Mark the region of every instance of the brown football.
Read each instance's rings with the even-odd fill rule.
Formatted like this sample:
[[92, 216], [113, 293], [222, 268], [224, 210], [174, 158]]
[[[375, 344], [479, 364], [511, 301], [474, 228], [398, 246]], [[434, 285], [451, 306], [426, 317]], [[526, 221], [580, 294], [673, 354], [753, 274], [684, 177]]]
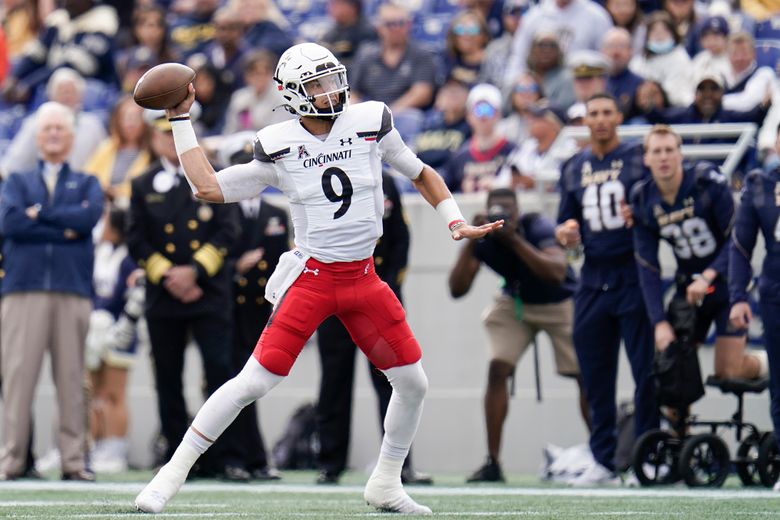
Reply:
[[194, 80], [196, 74], [190, 67], [176, 63], [163, 63], [148, 70], [137, 82], [133, 94], [135, 102], [142, 107], [152, 109], [164, 109], [174, 107], [186, 98], [189, 84]]

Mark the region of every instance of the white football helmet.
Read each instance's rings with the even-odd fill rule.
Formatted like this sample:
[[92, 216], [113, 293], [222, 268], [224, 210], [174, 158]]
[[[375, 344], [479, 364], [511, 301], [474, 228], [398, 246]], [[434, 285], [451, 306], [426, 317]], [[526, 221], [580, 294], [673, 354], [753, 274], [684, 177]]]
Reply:
[[[279, 60], [274, 77], [280, 92], [285, 100], [285, 106], [290, 112], [303, 116], [334, 118], [345, 110], [349, 103], [348, 86], [345, 68], [328, 49], [313, 43], [303, 43], [291, 47], [283, 53]], [[314, 103], [317, 99], [323, 97], [328, 101], [328, 108], [317, 108]]]

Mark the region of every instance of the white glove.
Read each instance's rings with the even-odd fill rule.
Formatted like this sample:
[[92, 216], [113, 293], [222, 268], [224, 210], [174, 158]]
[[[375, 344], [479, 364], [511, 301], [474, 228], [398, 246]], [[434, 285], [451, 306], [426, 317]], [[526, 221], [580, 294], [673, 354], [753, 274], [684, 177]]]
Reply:
[[87, 369], [93, 371], [99, 369], [103, 358], [107, 350], [111, 335], [111, 330], [114, 323], [114, 319], [110, 312], [103, 310], [95, 310], [90, 314], [90, 319], [88, 333], [85, 342], [85, 365]]

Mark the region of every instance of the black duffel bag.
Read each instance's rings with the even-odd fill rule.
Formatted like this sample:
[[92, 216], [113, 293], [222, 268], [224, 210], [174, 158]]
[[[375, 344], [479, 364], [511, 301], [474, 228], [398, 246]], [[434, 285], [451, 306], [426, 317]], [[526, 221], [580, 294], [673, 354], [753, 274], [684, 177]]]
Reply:
[[656, 352], [653, 364], [653, 373], [656, 389], [656, 394], [659, 405], [677, 408], [685, 408], [702, 397], [705, 393], [696, 347], [693, 342], [696, 310], [688, 304], [686, 300], [681, 298], [673, 298], [669, 304], [668, 317], [677, 338], [662, 352]]

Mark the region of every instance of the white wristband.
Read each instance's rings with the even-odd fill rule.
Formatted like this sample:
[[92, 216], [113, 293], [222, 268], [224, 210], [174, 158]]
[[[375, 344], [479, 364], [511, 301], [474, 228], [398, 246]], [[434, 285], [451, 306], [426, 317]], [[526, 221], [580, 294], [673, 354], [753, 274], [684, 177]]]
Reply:
[[440, 214], [447, 224], [448, 228], [452, 231], [466, 224], [466, 222], [455, 200], [451, 197], [440, 202], [436, 207], [436, 211]]
[[171, 127], [177, 153], [180, 156], [190, 150], [199, 146], [191, 121], [188, 119], [186, 120], [177, 120], [171, 121]]

